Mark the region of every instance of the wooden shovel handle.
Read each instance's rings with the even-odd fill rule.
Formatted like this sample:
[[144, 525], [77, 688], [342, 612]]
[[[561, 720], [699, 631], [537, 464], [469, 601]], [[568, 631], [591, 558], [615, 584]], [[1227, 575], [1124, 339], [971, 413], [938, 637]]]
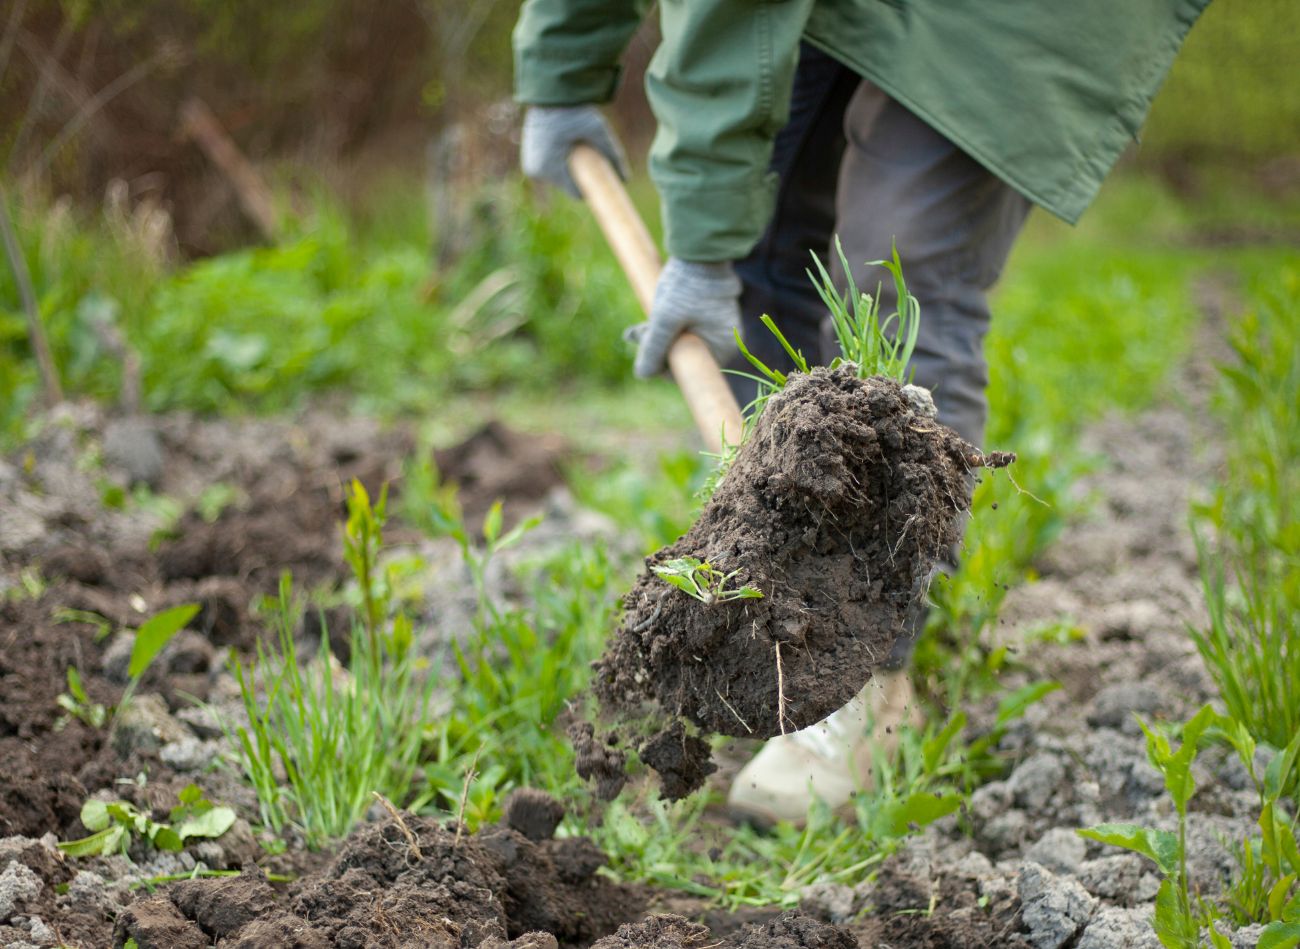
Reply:
[[[594, 214], [644, 309], [650, 310], [661, 267], [657, 248], [616, 173], [604, 156], [591, 147], [579, 144], [569, 157], [570, 171], [581, 193]], [[686, 332], [678, 336], [667, 353], [668, 366], [693, 415], [699, 431], [711, 451], [721, 451], [723, 439], [732, 444], [739, 442], [743, 423], [740, 409], [715, 359], [705, 343], [693, 333]]]

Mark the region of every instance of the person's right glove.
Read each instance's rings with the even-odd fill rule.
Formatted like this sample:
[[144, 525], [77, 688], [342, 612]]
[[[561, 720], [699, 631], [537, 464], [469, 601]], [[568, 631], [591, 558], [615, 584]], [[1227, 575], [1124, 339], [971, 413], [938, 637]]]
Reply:
[[659, 277], [648, 321], [629, 328], [625, 337], [638, 344], [633, 373], [640, 378], [652, 377], [665, 369], [668, 349], [680, 333], [690, 330], [702, 338], [720, 364], [725, 363], [736, 350], [735, 332], [740, 323], [739, 299], [741, 284], [730, 262], [703, 263], [689, 262], [670, 256]]
[[592, 105], [574, 106], [530, 106], [525, 114], [521, 139], [521, 167], [527, 176], [559, 187], [575, 198], [582, 199], [568, 168], [568, 157], [578, 143], [587, 143], [606, 157], [623, 179], [627, 180], [627, 162], [621, 146], [601, 112]]

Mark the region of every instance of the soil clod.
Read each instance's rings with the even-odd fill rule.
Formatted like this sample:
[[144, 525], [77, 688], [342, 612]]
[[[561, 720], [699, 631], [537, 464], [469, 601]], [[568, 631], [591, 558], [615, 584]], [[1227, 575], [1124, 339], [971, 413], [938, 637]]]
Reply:
[[602, 740], [596, 738], [594, 728], [590, 723], [577, 723], [569, 729], [568, 734], [575, 747], [575, 770], [580, 777], [595, 784], [595, 795], [602, 800], [609, 801], [617, 797], [626, 783], [626, 753], [616, 748], [610, 736]]
[[[170, 885], [159, 894], [137, 902], [122, 917], [117, 933], [136, 938], [139, 945], [162, 945], [161, 939], [192, 939], [197, 931], [207, 944], [387, 947], [428, 946], [497, 948], [528, 933], [547, 933], [564, 944], [590, 944], [643, 909], [644, 895], [597, 874], [607, 859], [587, 838], [532, 839], [508, 824], [487, 827], [457, 842], [454, 829], [402, 812], [399, 817], [364, 826], [347, 839], [328, 868], [299, 880], [287, 895], [276, 891], [257, 870], [233, 878], [188, 880]], [[541, 813], [554, 830], [556, 801], [538, 792], [516, 794], [510, 813], [532, 815], [534, 832]], [[531, 939], [529, 946], [546, 944], [545, 936]]]
[[548, 793], [532, 788], [519, 788], [511, 793], [504, 803], [504, 820], [507, 826], [535, 842], [551, 839], [564, 815], [564, 806]]
[[[811, 726], [848, 702], [866, 684], [874, 667], [887, 657], [914, 601], [925, 593], [935, 561], [958, 540], [961, 519], [971, 503], [971, 469], [986, 463], [979, 451], [917, 409], [898, 383], [883, 378], [858, 379], [848, 368], [793, 375], [783, 392], [773, 398], [697, 522], [680, 540], [652, 556], [626, 599], [622, 626], [596, 667], [595, 691], [606, 711], [625, 718], [638, 715], [647, 699], [656, 701], [665, 717], [686, 719], [705, 731], [740, 737], [769, 737]], [[762, 592], [762, 598], [697, 598], [668, 586], [652, 568], [683, 557], [709, 563], [733, 590], [750, 583]], [[672, 799], [698, 786], [701, 775], [680, 771], [681, 762], [669, 755], [664, 793]], [[664, 758], [662, 746], [651, 742], [650, 757]]]
[[708, 742], [697, 736], [688, 734], [682, 722], [678, 719], [640, 746], [639, 753], [641, 760], [656, 771], [661, 777], [664, 796], [672, 800], [682, 799], [701, 787], [709, 775], [717, 769], [711, 759], [711, 749]]
[[710, 949], [857, 949], [858, 941], [846, 930], [794, 912], [786, 912], [767, 922], [746, 925], [734, 936], [721, 936], [711, 933], [707, 927], [675, 915], [658, 915], [647, 917], [642, 923], [622, 925], [615, 935], [606, 937], [595, 944], [592, 949]]

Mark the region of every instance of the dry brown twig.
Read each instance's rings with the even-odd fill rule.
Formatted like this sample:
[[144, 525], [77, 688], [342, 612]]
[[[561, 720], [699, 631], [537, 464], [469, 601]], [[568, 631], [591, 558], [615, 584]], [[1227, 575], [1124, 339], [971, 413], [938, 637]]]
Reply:
[[372, 791], [373, 796], [388, 813], [408, 842], [409, 848], [408, 853], [414, 857], [417, 862], [424, 858], [418, 844], [418, 840], [394, 805], [390, 801], [377, 791]]
[[457, 818], [457, 828], [453, 846], [453, 852], [458, 848], [464, 828], [464, 815], [471, 783], [477, 775], [476, 768], [482, 749], [481, 744], [477, 751], [469, 769], [466, 774], [458, 809]]

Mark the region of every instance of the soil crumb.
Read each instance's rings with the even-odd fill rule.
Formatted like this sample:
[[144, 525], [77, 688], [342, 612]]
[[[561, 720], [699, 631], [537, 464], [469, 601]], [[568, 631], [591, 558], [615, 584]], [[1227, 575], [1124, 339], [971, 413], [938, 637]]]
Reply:
[[596, 739], [594, 728], [590, 723], [583, 722], [572, 725], [567, 733], [575, 748], [575, 770], [580, 777], [595, 784], [595, 794], [601, 800], [609, 801], [618, 796], [627, 781], [626, 768], [627, 754], [617, 748], [613, 736], [606, 735], [604, 739]]
[[687, 734], [685, 727], [680, 720], [674, 720], [664, 729], [641, 745], [638, 756], [661, 776], [664, 795], [673, 800], [681, 799], [702, 787], [709, 774], [716, 770], [716, 766], [711, 760], [711, 749], [708, 742], [697, 736]]
[[858, 942], [848, 931], [794, 912], [787, 912], [765, 923], [744, 925], [735, 936], [723, 937], [713, 933], [705, 926], [675, 915], [657, 915], [648, 917], [641, 923], [620, 926], [616, 934], [597, 941], [591, 949], [720, 949], [857, 949]]
[[[454, 822], [446, 827], [406, 813], [400, 818], [367, 825], [352, 834], [326, 869], [306, 877], [281, 894], [256, 869], [232, 878], [184, 880], [138, 901], [119, 917], [116, 939], [134, 938], [140, 946], [183, 945], [197, 937], [224, 945], [279, 945], [355, 947], [500, 947], [529, 933], [518, 949], [548, 949], [556, 944], [589, 944], [644, 910], [645, 894], [596, 874], [607, 859], [587, 838], [532, 839], [505, 823], [457, 837]], [[509, 807], [517, 817], [524, 810], [553, 817], [559, 804], [536, 791]], [[529, 829], [540, 831], [540, 822], [533, 818]]]
[[[655, 700], [666, 717], [687, 719], [707, 732], [764, 739], [811, 726], [845, 704], [866, 684], [874, 666], [887, 657], [912, 603], [925, 593], [934, 563], [959, 537], [961, 518], [970, 507], [973, 468], [1010, 460], [989, 458], [913, 406], [900, 384], [881, 378], [861, 380], [842, 368], [792, 376], [785, 390], [772, 400], [697, 522], [680, 540], [652, 556], [627, 597], [621, 627], [596, 665], [595, 690], [605, 712], [624, 718], [643, 717], [646, 700]], [[763, 597], [705, 603], [671, 586], [653, 572], [653, 567], [680, 558], [697, 558], [730, 577], [726, 589], [754, 584]], [[665, 795], [693, 785], [673, 777]]]

